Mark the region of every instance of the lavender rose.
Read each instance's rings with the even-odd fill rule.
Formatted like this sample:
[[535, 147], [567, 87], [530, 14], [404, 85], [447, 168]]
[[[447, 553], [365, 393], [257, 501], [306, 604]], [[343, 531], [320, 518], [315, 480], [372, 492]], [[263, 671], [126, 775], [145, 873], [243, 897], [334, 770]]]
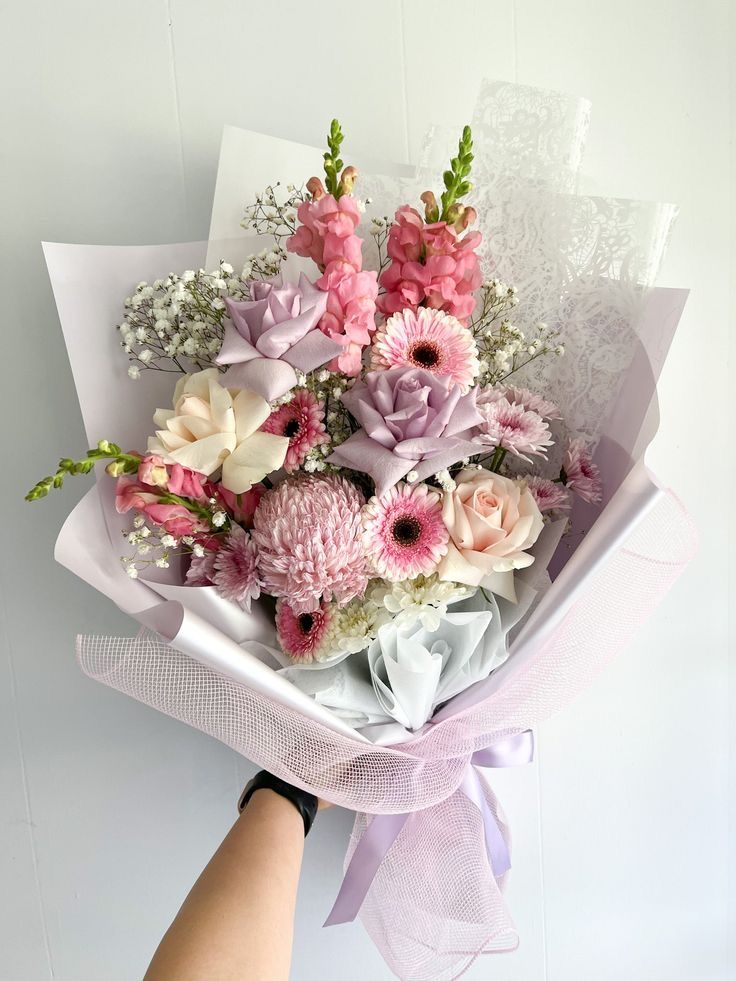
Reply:
[[411, 471], [416, 471], [416, 479], [423, 479], [469, 455], [478, 454], [479, 446], [471, 441], [472, 429], [482, 419], [476, 407], [476, 388], [463, 395], [460, 387], [448, 377], [439, 377], [425, 370], [398, 366], [387, 370], [367, 373], [364, 381], [358, 382], [342, 396], [342, 401], [362, 428], [334, 451], [327, 460], [333, 464], [369, 473], [375, 481], [376, 493], [379, 497]]
[[305, 276], [301, 274], [299, 284], [283, 283], [280, 276], [268, 281], [253, 281], [250, 285], [251, 301], [225, 300], [231, 321], [226, 323], [223, 343], [217, 359], [218, 364], [231, 365], [225, 376], [224, 382], [228, 388], [245, 388], [258, 393], [269, 402], [287, 393], [297, 382], [295, 370], [308, 372], [324, 364], [342, 352], [342, 347], [326, 336], [317, 326], [326, 310], [327, 294], [314, 286]]

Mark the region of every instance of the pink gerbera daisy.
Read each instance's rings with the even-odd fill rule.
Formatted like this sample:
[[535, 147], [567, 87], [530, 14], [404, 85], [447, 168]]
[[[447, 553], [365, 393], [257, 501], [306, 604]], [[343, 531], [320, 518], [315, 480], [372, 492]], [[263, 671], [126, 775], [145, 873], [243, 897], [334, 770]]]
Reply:
[[225, 598], [240, 604], [246, 609], [250, 611], [251, 600], [259, 598], [261, 585], [257, 570], [257, 550], [249, 534], [238, 525], [234, 524], [227, 538], [214, 559], [214, 573], [213, 582], [220, 594]]
[[415, 311], [407, 308], [393, 315], [377, 330], [372, 348], [372, 366], [375, 371], [398, 366], [406, 366], [425, 369], [440, 376], [448, 376], [467, 393], [479, 371], [478, 350], [470, 330], [454, 317], [446, 313], [431, 308], [420, 308]]
[[570, 506], [569, 494], [563, 485], [535, 475], [524, 478], [524, 482], [534, 498], [540, 511], [544, 513], [553, 510], [567, 510]]
[[449, 534], [442, 518], [441, 496], [423, 483], [412, 485], [401, 481], [380, 497], [373, 497], [364, 508], [362, 518], [364, 547], [375, 572], [389, 581], [396, 582], [413, 578], [420, 574], [429, 574], [435, 570], [440, 560], [447, 552]]
[[315, 610], [308, 612], [296, 612], [285, 600], [281, 599], [277, 603], [275, 619], [278, 639], [283, 651], [293, 660], [299, 662], [310, 662], [322, 652], [323, 643], [326, 639], [332, 617], [329, 607], [323, 603]]
[[548, 425], [537, 412], [525, 409], [523, 405], [512, 403], [504, 396], [492, 401], [487, 401], [477, 407], [483, 417], [483, 422], [477, 426], [475, 437], [477, 441], [493, 447], [500, 447], [528, 461], [526, 454], [545, 456], [547, 447], [553, 443]]
[[296, 613], [311, 612], [319, 608], [321, 601], [334, 599], [342, 606], [364, 592], [367, 584], [366, 562], [361, 540], [361, 510], [365, 500], [359, 489], [345, 478], [335, 475], [306, 476], [300, 475], [283, 481], [263, 496], [255, 513], [252, 535], [258, 550], [258, 567], [264, 590], [273, 596], [286, 598]]
[[585, 445], [582, 439], [575, 439], [570, 441], [563, 460], [562, 471], [562, 479], [567, 487], [588, 503], [597, 504], [602, 500], [602, 483], [599, 469], [592, 461], [591, 454]]
[[296, 389], [290, 401], [275, 409], [261, 427], [262, 431], [289, 438], [289, 444], [283, 468], [288, 472], [293, 472], [303, 463], [309, 451], [313, 448], [329, 441], [324, 424], [324, 403], [319, 401], [312, 393], [305, 389]]

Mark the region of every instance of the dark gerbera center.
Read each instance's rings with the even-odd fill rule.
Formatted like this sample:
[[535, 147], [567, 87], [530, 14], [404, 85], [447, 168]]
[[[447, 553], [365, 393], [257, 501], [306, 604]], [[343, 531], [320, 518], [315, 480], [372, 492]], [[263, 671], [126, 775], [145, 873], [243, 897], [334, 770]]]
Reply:
[[310, 613], [303, 613], [298, 616], [297, 620], [298, 628], [302, 634], [307, 635], [310, 633], [314, 626], [314, 616]]
[[392, 527], [392, 538], [398, 545], [406, 547], [415, 544], [419, 538], [421, 533], [422, 527], [419, 521], [412, 517], [405, 517], [397, 518]]
[[411, 355], [412, 361], [424, 368], [430, 369], [437, 366], [440, 360], [440, 352], [437, 345], [428, 341], [424, 341], [419, 343], [412, 348]]
[[288, 420], [288, 421], [284, 427], [283, 435], [291, 439], [300, 433], [300, 424], [299, 419], [293, 418]]

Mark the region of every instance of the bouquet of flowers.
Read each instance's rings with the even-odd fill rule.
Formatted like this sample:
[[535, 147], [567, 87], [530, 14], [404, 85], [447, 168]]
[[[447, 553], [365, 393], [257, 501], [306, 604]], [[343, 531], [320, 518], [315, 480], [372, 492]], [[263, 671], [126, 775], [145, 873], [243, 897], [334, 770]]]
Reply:
[[[435, 130], [418, 170], [371, 175], [343, 163], [343, 130], [333, 119], [319, 176], [298, 185], [271, 178], [238, 210], [228, 189], [244, 155], [285, 169], [314, 155], [302, 148], [239, 131], [226, 131], [207, 258], [199, 245], [127, 250], [45, 247], [92, 448], [83, 459], [66, 458], [27, 494], [32, 501], [103, 462], [98, 485], [71, 514], [58, 541], [57, 557], [148, 628], [131, 639], [79, 638], [78, 653], [84, 671], [212, 734], [292, 782], [358, 812], [345, 879], [329, 923], [361, 916], [396, 975], [403, 978], [454, 978], [478, 953], [515, 947], [516, 934], [500, 894], [511, 862], [503, 814], [478, 769], [531, 760], [531, 728], [584, 687], [673, 581], [692, 549], [692, 530], [675, 499], [657, 488], [640, 461], [654, 425], [655, 381], [686, 294], [651, 287], [673, 209], [579, 197], [572, 192], [588, 115], [585, 102], [504, 83], [489, 83], [440, 176], [434, 162], [448, 141]], [[251, 234], [236, 238], [233, 215]], [[102, 315], [117, 323], [116, 342]]]

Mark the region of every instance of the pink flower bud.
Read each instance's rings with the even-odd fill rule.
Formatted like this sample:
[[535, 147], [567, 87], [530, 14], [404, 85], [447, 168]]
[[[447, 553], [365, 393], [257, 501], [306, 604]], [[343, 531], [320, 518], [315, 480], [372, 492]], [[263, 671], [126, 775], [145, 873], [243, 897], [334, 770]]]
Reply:
[[432, 191], [426, 191], [420, 196], [420, 200], [425, 204], [425, 218], [428, 223], [433, 223], [439, 220], [439, 209], [435, 195]]
[[309, 179], [306, 185], [306, 189], [314, 201], [320, 200], [321, 198], [325, 196], [325, 189], [320, 179], [316, 176]]
[[345, 194], [350, 194], [352, 191], [358, 176], [358, 170], [353, 166], [348, 166], [343, 170], [338, 188], [338, 196]]

